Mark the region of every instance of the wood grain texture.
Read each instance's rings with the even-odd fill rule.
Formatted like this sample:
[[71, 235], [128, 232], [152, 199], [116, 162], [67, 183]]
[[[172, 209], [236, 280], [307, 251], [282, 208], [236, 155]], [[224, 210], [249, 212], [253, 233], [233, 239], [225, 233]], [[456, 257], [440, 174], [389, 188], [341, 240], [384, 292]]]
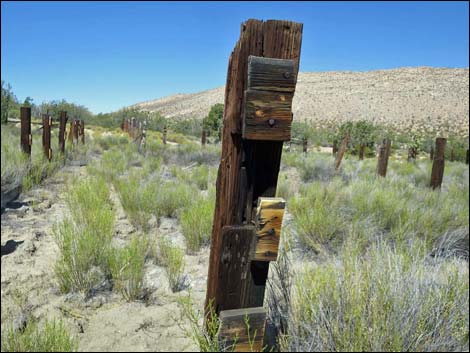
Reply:
[[[260, 196], [275, 196], [276, 187], [282, 149], [282, 141], [243, 141], [242, 136], [242, 112], [244, 92], [247, 88], [247, 73], [248, 59], [249, 55], [294, 60], [294, 74], [297, 76], [302, 34], [302, 24], [286, 21], [269, 21], [249, 20], [241, 25], [240, 37], [229, 59], [225, 95], [222, 141], [222, 153], [218, 173], [216, 188], [216, 202], [213, 223], [206, 298], [206, 313], [209, 313], [208, 303], [215, 299], [215, 305], [220, 305], [216, 298], [221, 251], [223, 226], [241, 224], [249, 221], [252, 213], [253, 203]], [[257, 261], [252, 261], [250, 265], [250, 281], [240, 294], [244, 307], [257, 306], [252, 304], [262, 302], [269, 263]], [[255, 166], [249, 156], [256, 158], [263, 156]], [[240, 190], [240, 186], [244, 172], [246, 187]], [[258, 174], [263, 171], [270, 174]]]
[[284, 93], [263, 91], [259, 91], [248, 89], [245, 93], [244, 97], [245, 105], [244, 110], [243, 139], [259, 140], [288, 141], [291, 137], [291, 125], [293, 116], [291, 111], [293, 95], [289, 93]]
[[269, 58], [253, 56], [249, 56], [248, 61], [248, 80], [247, 87], [252, 90], [271, 91], [275, 92], [294, 93], [295, 89], [297, 76], [294, 71], [295, 67], [294, 60]]
[[257, 240], [254, 260], [261, 261], [277, 261], [278, 250], [281, 233], [281, 229], [285, 206], [285, 200], [281, 198], [268, 198], [260, 197], [258, 200], [258, 205], [256, 213], [256, 234]]
[[218, 289], [216, 293], [216, 304], [215, 308], [217, 312], [224, 310], [235, 309], [241, 307], [242, 300], [240, 296], [241, 288], [243, 287], [248, 275], [250, 262], [251, 258], [253, 258], [256, 244], [255, 226], [246, 225], [244, 226], [227, 226], [222, 229], [222, 243], [218, 277]]
[[244, 352], [248, 352], [252, 351], [259, 352], [263, 350], [263, 342], [266, 318], [266, 310], [262, 307], [257, 307], [253, 308], [249, 308], [220, 311], [220, 320], [221, 324], [219, 334], [219, 340], [227, 351]]

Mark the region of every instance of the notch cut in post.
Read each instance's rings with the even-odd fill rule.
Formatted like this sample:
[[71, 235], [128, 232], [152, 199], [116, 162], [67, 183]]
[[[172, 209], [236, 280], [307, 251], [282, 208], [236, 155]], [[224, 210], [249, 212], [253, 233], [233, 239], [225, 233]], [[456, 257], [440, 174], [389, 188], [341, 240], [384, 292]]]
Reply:
[[254, 260], [261, 261], [277, 261], [278, 250], [280, 239], [282, 222], [285, 208], [285, 200], [281, 198], [272, 198], [260, 197], [258, 200], [258, 205], [256, 211], [256, 231], [257, 241]]
[[[250, 55], [272, 58], [293, 60], [294, 66], [293, 72], [296, 78], [298, 72], [303, 24], [294, 22], [272, 20], [264, 21], [251, 19], [241, 25], [240, 37], [229, 59], [224, 105], [224, 112], [222, 138], [222, 153], [218, 172], [216, 192], [216, 205], [214, 213], [206, 297], [206, 314], [211, 316], [209, 304], [213, 303], [216, 316], [228, 305], [218, 293], [220, 286], [220, 259], [222, 252], [223, 229], [228, 226], [251, 224], [258, 197], [275, 197], [283, 140], [254, 140], [243, 138], [243, 111], [247, 111], [244, 102], [245, 93], [248, 89], [248, 59]], [[269, 263], [264, 261], [251, 261], [245, 283], [238, 292], [232, 294], [241, 303], [241, 308], [262, 306]], [[270, 131], [274, 130], [269, 126], [265, 126]]]
[[259, 352], [263, 350], [263, 346], [266, 318], [266, 310], [262, 307], [251, 308], [228, 310], [220, 311], [220, 329], [218, 337], [221, 344], [225, 348], [224, 351], [247, 352]]

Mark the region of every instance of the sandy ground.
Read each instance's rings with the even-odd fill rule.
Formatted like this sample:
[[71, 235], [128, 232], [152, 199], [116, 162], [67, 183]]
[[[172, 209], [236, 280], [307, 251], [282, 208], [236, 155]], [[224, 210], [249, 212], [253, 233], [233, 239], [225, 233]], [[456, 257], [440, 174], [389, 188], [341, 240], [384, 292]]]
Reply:
[[[184, 333], [178, 325], [180, 314], [177, 298], [190, 292], [196, 309], [202, 309], [205, 296], [209, 249], [204, 249], [196, 256], [185, 256], [185, 272], [187, 276], [187, 289], [174, 294], [169, 288], [167, 279], [162, 268], [151, 262], [145, 264], [145, 286], [150, 294], [145, 301], [127, 302], [121, 296], [108, 290], [100, 292], [87, 300], [78, 294], [61, 294], [55, 280], [53, 268], [58, 256], [58, 248], [53, 238], [52, 231], [54, 225], [66, 215], [67, 209], [64, 199], [65, 181], [73, 175], [86, 176], [86, 167], [70, 166], [64, 168], [37, 188], [23, 194], [6, 208], [1, 217], [1, 314], [2, 329], [13, 322], [20, 322], [22, 317], [31, 317], [39, 320], [61, 318], [78, 338], [80, 351], [196, 351], [198, 347]], [[112, 199], [116, 209], [116, 241], [123, 241], [136, 230], [127, 220], [118, 198], [113, 190]], [[149, 235], [153, 237], [162, 236], [168, 237], [178, 243], [184, 243], [179, 226], [175, 219], [163, 219], [158, 227]]]

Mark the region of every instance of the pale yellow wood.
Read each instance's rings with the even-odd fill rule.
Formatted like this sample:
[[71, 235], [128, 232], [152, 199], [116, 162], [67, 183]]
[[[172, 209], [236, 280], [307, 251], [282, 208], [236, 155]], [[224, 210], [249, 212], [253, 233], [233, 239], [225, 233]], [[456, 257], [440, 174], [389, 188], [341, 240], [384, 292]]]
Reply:
[[258, 204], [256, 214], [257, 243], [256, 247], [254, 260], [261, 261], [276, 261], [277, 257], [280, 237], [285, 205], [285, 200], [281, 198], [274, 198], [260, 197], [258, 200]]

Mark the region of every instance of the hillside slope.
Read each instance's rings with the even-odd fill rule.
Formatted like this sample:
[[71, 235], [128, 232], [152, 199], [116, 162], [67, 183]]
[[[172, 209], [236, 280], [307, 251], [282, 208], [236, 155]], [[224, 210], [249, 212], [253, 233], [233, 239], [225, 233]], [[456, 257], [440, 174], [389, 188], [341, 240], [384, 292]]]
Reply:
[[[347, 120], [365, 119], [393, 126], [401, 130], [430, 130], [457, 133], [464, 136], [468, 136], [469, 120], [469, 68], [458, 69], [415, 67], [363, 72], [300, 72], [293, 104], [294, 119], [298, 121], [310, 121], [317, 126], [337, 124]], [[192, 94], [179, 94], [132, 105], [138, 109], [161, 112], [165, 117], [183, 119], [192, 117], [203, 118], [213, 104], [224, 102], [224, 86]]]

